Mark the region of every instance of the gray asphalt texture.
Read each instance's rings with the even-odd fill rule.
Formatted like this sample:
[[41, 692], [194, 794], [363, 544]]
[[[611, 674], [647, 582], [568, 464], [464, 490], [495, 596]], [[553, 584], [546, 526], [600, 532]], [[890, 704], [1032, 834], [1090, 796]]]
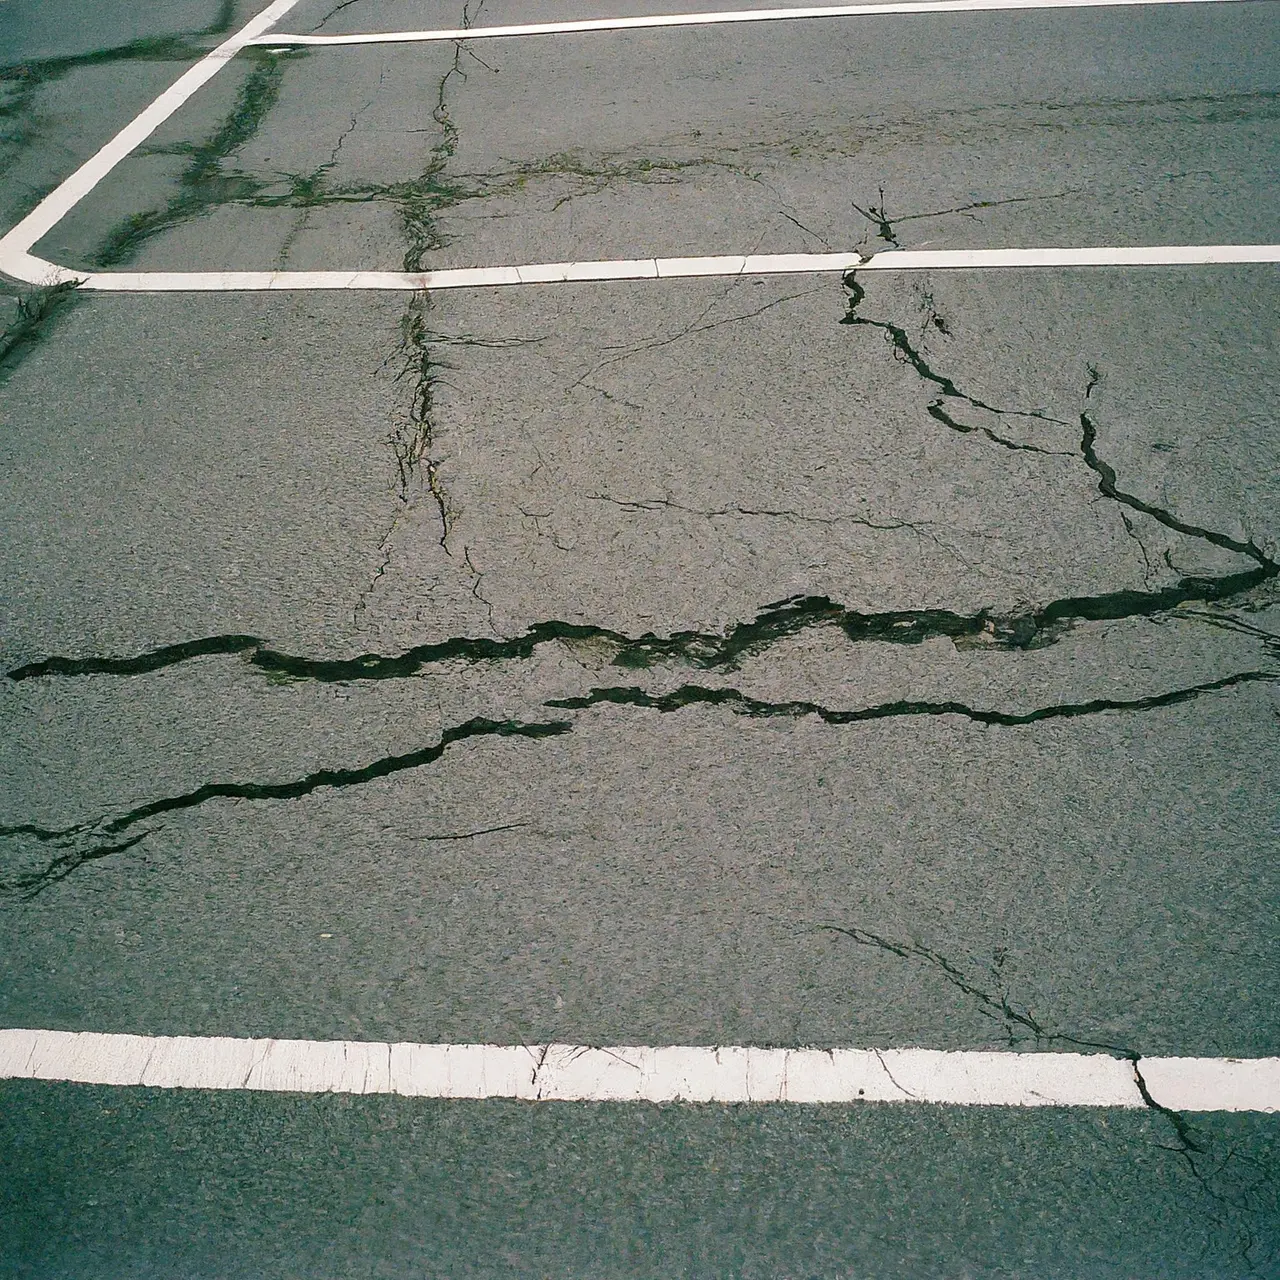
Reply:
[[[1274, 267], [717, 278], [433, 294], [89, 296], [5, 288], [1, 366], [0, 1023], [138, 1033], [451, 1041], [894, 1046], [1256, 1056], [1280, 1054], [1275, 918], [1280, 892], [1280, 485]], [[1276, 7], [1263, 4], [794, 23], [444, 46], [248, 53], [203, 90], [42, 242], [66, 264], [138, 269], [407, 268], [698, 252], [1278, 241]], [[0, 1101], [0, 1269], [18, 1276], [210, 1275], [1267, 1276], [1280, 1269], [1276, 1117], [879, 1106], [828, 1108], [625, 1107], [201, 1094], [6, 1082]], [[8, 3], [0, 8], [0, 226], [14, 221], [256, 6]], [[293, 32], [461, 25], [456, 5], [305, 0], [282, 24]], [[597, 8], [510, 4], [465, 12], [474, 23], [595, 15]]]

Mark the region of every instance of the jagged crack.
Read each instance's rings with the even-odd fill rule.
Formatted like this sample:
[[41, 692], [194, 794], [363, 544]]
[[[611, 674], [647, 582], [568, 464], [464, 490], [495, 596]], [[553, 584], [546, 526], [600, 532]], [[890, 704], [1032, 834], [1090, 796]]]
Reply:
[[70, 846], [37, 870], [0, 883], [0, 890], [28, 899], [88, 862], [128, 848], [152, 832], [143, 832], [122, 843], [113, 843], [112, 838], [142, 823], [165, 814], [192, 809], [218, 798], [254, 801], [299, 799], [323, 788], [345, 789], [436, 762], [455, 743], [483, 737], [519, 738], [537, 740], [570, 732], [572, 725], [564, 720], [530, 723], [499, 721], [478, 717], [445, 730], [437, 742], [414, 751], [380, 758], [358, 768], [324, 769], [282, 783], [230, 782], [207, 783], [187, 792], [150, 801], [117, 816], [60, 829], [48, 829], [29, 824], [0, 828], [0, 837], [31, 836], [41, 842], [55, 842]]
[[585, 695], [547, 700], [546, 706], [578, 711], [602, 704], [645, 708], [669, 713], [694, 705], [724, 706], [738, 716], [799, 718], [813, 716], [830, 725], [845, 725], [901, 717], [934, 717], [956, 715], [987, 726], [1020, 727], [1052, 719], [1081, 717], [1108, 712], [1138, 712], [1173, 706], [1211, 693], [1251, 683], [1280, 681], [1280, 672], [1244, 671], [1202, 683], [1135, 699], [1093, 699], [1076, 703], [1059, 703], [1019, 713], [975, 708], [955, 700], [933, 701], [902, 700], [856, 709], [834, 709], [808, 701], [766, 701], [750, 697], [736, 689], [687, 684], [667, 694], [653, 694], [634, 686], [597, 687]]

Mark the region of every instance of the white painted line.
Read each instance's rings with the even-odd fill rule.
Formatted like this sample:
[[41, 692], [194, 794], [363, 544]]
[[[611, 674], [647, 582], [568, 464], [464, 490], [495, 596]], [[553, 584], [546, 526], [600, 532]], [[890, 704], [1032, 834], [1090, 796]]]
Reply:
[[1043, 9], [1103, 8], [1189, 4], [1235, 3], [1242, 0], [905, 0], [903, 2], [670, 14], [450, 29], [333, 35], [273, 34], [256, 38], [251, 42], [275, 47], [353, 45], [392, 43], [454, 41], [574, 33], [823, 18], [985, 12]]
[[[31, 248], [113, 169], [246, 45], [276, 41], [264, 35], [299, 0], [278, 0], [182, 75], [172, 86], [0, 239], [0, 272], [34, 286], [72, 283], [96, 291], [132, 292], [374, 289], [411, 290], [590, 281], [782, 274], [844, 270], [937, 270], [989, 268], [1200, 265], [1280, 262], [1280, 245], [1155, 246], [1124, 248], [892, 251], [865, 260], [861, 253], [731, 255], [444, 269], [419, 273], [350, 270], [299, 272], [81, 272], [32, 255]], [[649, 25], [873, 12], [878, 13], [1184, 3], [1236, 3], [1242, 0], [928, 0], [924, 3], [803, 10], [752, 10], [729, 13], [607, 20], [614, 24]], [[602, 29], [600, 23], [550, 25], [544, 29]], [[463, 32], [416, 33], [426, 38], [481, 34], [481, 28]], [[487, 32], [527, 33], [535, 28], [487, 28]]]
[[[832, 1104], [864, 1101], [1016, 1106], [1144, 1107], [1132, 1062], [1103, 1054], [729, 1047], [594, 1047], [566, 1045], [506, 1046], [147, 1036], [21, 1029], [0, 1031], [0, 1078], [171, 1088], [240, 1089], [277, 1092], [379, 1094], [452, 1099], [509, 1098], [542, 1101], [688, 1102]], [[1154, 1102], [1178, 1111], [1280, 1110], [1280, 1060], [1144, 1058], [1138, 1064]]]
[[51, 285], [81, 280], [83, 275], [29, 254], [31, 247], [66, 215], [81, 199], [238, 53], [277, 22], [297, 4], [299, 0], [277, 0], [192, 67], [39, 204], [36, 208], [0, 239], [0, 270], [16, 279], [36, 285]]
[[886, 251], [868, 259], [858, 252], [816, 254], [734, 255], [441, 269], [415, 273], [367, 271], [259, 272], [126, 272], [64, 273], [89, 290], [122, 292], [313, 290], [438, 290], [527, 284], [809, 273], [850, 270], [879, 271], [1228, 265], [1280, 263], [1280, 245], [1231, 245], [903, 251]]
[[1210, 1097], [1217, 1100], [1216, 1111], [1280, 1111], [1280, 1059], [1168, 1058], [1148, 1058], [1141, 1062], [1143, 1078], [1152, 1097], [1170, 1110], [1191, 1111], [1207, 1109], [1199, 1105], [1201, 1100]]

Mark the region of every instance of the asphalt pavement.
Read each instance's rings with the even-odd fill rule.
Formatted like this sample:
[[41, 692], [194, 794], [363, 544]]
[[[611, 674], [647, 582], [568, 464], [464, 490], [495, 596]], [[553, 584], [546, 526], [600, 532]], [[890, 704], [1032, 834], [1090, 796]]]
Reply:
[[[1274, 265], [624, 280], [442, 292], [90, 294], [6, 285], [1, 367], [0, 1025], [81, 1031], [493, 1044], [845, 1046], [1254, 1058], [1280, 1055], [1275, 923], [1280, 891], [1280, 546]], [[727, 253], [1278, 242], [1276, 6], [1248, 3], [819, 20], [240, 54], [47, 235], [36, 251], [74, 268], [192, 271], [386, 269]], [[131, 1088], [0, 1081], [0, 1260], [13, 1276], [1264, 1276], [1280, 1267], [1280, 1124], [1275, 1115], [1061, 1108], [471, 1102]], [[260, 4], [94, 5], [0, 3], [0, 231], [7, 228]], [[589, 5], [302, 1], [281, 29], [330, 33], [598, 17]]]

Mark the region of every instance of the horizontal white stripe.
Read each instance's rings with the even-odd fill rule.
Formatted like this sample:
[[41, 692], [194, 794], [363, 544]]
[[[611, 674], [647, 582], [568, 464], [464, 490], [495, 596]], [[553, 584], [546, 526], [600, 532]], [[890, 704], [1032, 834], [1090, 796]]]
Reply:
[[1239, 2], [1235, 0], [907, 0], [903, 2], [670, 14], [449, 29], [328, 35], [276, 34], [260, 36], [250, 43], [272, 46], [360, 45], [386, 43], [453, 41], [603, 31], [821, 18], [984, 12], [1016, 10], [1102, 8]]
[[[158, 1037], [41, 1030], [0, 1030], [0, 1077], [163, 1088], [240, 1089], [278, 1092], [380, 1094], [453, 1099], [507, 1098], [544, 1101], [691, 1102], [820, 1104], [909, 1101], [963, 1105], [1144, 1107], [1132, 1062], [1102, 1054], [728, 1047], [625, 1047], [464, 1045], [190, 1037]], [[1147, 1058], [1138, 1063], [1147, 1090], [1157, 1104], [1181, 1111], [1274, 1110], [1280, 1108], [1280, 1058], [1246, 1060]]]
[[732, 255], [440, 269], [418, 273], [365, 271], [160, 272], [156, 271], [75, 273], [36, 258], [32, 284], [76, 280], [86, 289], [119, 292], [309, 290], [402, 290], [447, 289], [594, 281], [808, 273], [857, 269], [862, 271], [1226, 265], [1280, 263], [1280, 245], [1231, 245], [903, 251], [887, 251], [866, 259], [859, 252]]
[[[1170, 1058], [1142, 1059], [1140, 1066], [1144, 1081], [1152, 1097], [1163, 1106], [1175, 1111], [1217, 1110], [1274, 1112], [1280, 1109], [1280, 1059]], [[1203, 1104], [1206, 1099], [1219, 1099], [1219, 1105], [1207, 1108]]]

